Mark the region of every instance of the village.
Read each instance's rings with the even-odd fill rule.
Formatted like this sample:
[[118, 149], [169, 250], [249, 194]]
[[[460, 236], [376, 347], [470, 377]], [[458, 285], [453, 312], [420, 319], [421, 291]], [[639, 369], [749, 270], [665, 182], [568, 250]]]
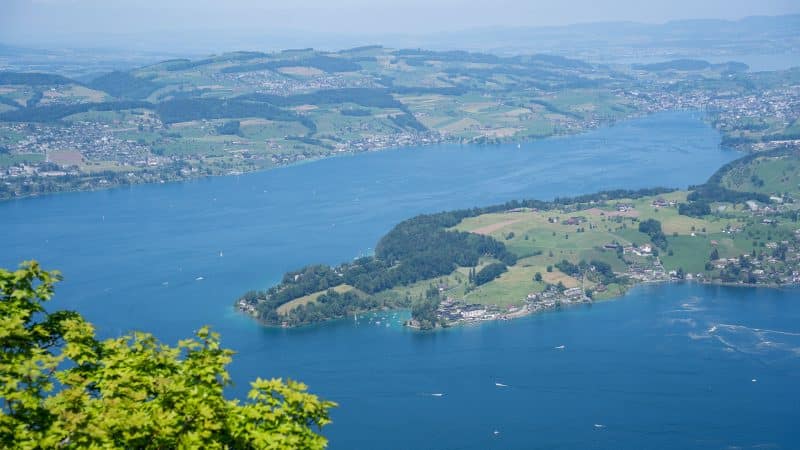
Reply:
[[[766, 82], [767, 87], [736, 91], [735, 86], [721, 89], [714, 79], [692, 78], [691, 73], [649, 73], [633, 70], [631, 82], [611, 87], [608, 93], [617, 112], [612, 114], [601, 104], [558, 107], [539, 98], [551, 95], [516, 84], [509, 92], [477, 91], [462, 95], [468, 97], [478, 94], [497, 108], [521, 108], [529, 111], [518, 116], [519, 124], [496, 122], [497, 117], [471, 113], [476, 118], [458, 120], [467, 108], [465, 98], [440, 95], [415, 96], [392, 94], [416, 126], [400, 126], [389, 120], [399, 113], [397, 108], [355, 108], [346, 102], [293, 107], [290, 112], [310, 123], [326, 122], [326, 133], [273, 121], [264, 130], [228, 135], [218, 130], [226, 122], [234, 119], [207, 118], [167, 125], [154, 110], [87, 111], [56, 122], [0, 122], [0, 199], [62, 190], [93, 189], [139, 183], [172, 181], [211, 175], [236, 174], [344, 154], [441, 143], [517, 143], [538, 137], [579, 133], [627, 118], [663, 111], [688, 109], [698, 111], [722, 133], [722, 144], [748, 151], [762, 151], [782, 145], [799, 145], [796, 120], [800, 113], [800, 87], [790, 81]], [[366, 72], [326, 72], [311, 66], [237, 71], [219, 67], [205, 72], [209, 85], [187, 92], [182, 85], [176, 93], [168, 90], [154, 95], [158, 99], [171, 95], [192, 95], [223, 88], [228, 92], [288, 96], [337, 89], [386, 89], [388, 80]], [[543, 108], [547, 111], [547, 133], [532, 137], [523, 123], [538, 118], [533, 112]], [[62, 96], [54, 87], [45, 93], [44, 104], [75, 103], [84, 97]], [[435, 123], [434, 116], [444, 114], [457, 122], [472, 121], [465, 130]], [[348, 117], [340, 116], [346, 109], [359, 113]], [[440, 110], [429, 105], [440, 104], [454, 110]]]
[[[771, 203], [765, 204], [752, 200], [746, 201], [739, 214], [739, 225], [726, 225], [720, 230], [721, 234], [732, 239], [753, 239], [753, 250], [736, 256], [721, 257], [718, 248], [721, 244], [715, 239], [709, 240], [712, 250], [701, 271], [688, 271], [680, 267], [669, 270], [665, 268], [658, 248], [650, 243], [631, 244], [607, 243], [602, 246], [605, 251], [616, 251], [625, 263], [626, 271], [614, 273], [615, 281], [620, 285], [619, 292], [608, 292], [608, 286], [598, 279], [594, 266], [588, 265], [577, 277], [581, 284], [568, 288], [561, 284], [546, 284], [544, 290], [531, 292], [525, 298], [506, 306], [469, 302], [468, 296], [453, 295], [451, 286], [439, 285], [441, 300], [435, 310], [436, 326], [447, 327], [499, 320], [507, 320], [566, 307], [589, 304], [621, 295], [633, 286], [646, 283], [689, 282], [706, 284], [774, 287], [800, 285], [800, 228], [785, 228], [788, 222], [797, 223], [793, 197], [774, 197]], [[677, 202], [656, 196], [648, 205], [654, 209], [677, 208]], [[611, 207], [619, 213], [634, 213], [635, 206], [625, 201], [605, 206]], [[559, 222], [565, 225], [578, 226], [586, 221], [581, 216], [572, 216]], [[690, 236], [700, 239], [711, 230], [692, 230]], [[421, 324], [413, 318], [406, 325], [412, 328], [421, 328]], [[522, 213], [523, 209], [514, 209], [507, 213]], [[557, 217], [548, 217], [550, 223], [558, 222]], [[704, 253], [694, 257], [705, 258]], [[727, 208], [720, 208], [718, 212], [724, 212]]]
[[[579, 287], [567, 289], [560, 291], [554, 286], [545, 292], [529, 294], [523, 305], [519, 306], [510, 306], [503, 308], [498, 306], [478, 304], [469, 304], [449, 297], [441, 302], [436, 311], [437, 322], [442, 326], [447, 327], [496, 320], [508, 320], [525, 316], [531, 314], [564, 307], [592, 303], [592, 299]], [[419, 328], [419, 324], [412, 318], [406, 325], [412, 328]]]

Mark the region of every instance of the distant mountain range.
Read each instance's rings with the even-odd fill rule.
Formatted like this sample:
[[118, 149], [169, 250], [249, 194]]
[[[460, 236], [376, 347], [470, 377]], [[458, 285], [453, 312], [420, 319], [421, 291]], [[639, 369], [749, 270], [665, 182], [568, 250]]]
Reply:
[[751, 53], [800, 53], [800, 14], [776, 16], [753, 16], [734, 21], [706, 19], [672, 21], [661, 24], [649, 24], [630, 22], [602, 22], [549, 27], [493, 27], [427, 34], [402, 34], [322, 33], [302, 30], [269, 31], [259, 30], [206, 30], [114, 35], [77, 34], [64, 36], [56, 41], [17, 42], [0, 32], [0, 40], [15, 47], [0, 44], [0, 58], [19, 54], [20, 47], [34, 47], [51, 49], [101, 47], [106, 50], [119, 49], [130, 51], [194, 55], [239, 50], [271, 51], [286, 48], [309, 47], [324, 50], [334, 50], [372, 44], [379, 44], [396, 48], [460, 49], [508, 54], [531, 53], [552, 53], [594, 59], [607, 59], [612, 57], [661, 56], [683, 57]]

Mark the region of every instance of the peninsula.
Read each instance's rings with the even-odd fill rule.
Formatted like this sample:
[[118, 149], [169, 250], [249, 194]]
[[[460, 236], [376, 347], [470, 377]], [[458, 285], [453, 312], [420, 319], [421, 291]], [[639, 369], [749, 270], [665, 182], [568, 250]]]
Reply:
[[484, 320], [507, 319], [571, 304], [589, 302], [621, 296], [636, 283], [677, 281], [762, 286], [790, 285], [800, 283], [800, 225], [798, 221], [800, 190], [800, 152], [792, 146], [746, 156], [724, 166], [705, 183], [685, 191], [660, 188], [610, 191], [566, 199], [514, 201], [500, 205], [418, 216], [400, 223], [379, 241], [373, 255], [334, 267], [315, 265], [285, 274], [281, 283], [265, 291], [250, 291], [236, 301], [237, 308], [268, 325], [290, 327], [349, 317], [365, 311], [409, 307], [413, 313], [409, 326], [426, 329]]

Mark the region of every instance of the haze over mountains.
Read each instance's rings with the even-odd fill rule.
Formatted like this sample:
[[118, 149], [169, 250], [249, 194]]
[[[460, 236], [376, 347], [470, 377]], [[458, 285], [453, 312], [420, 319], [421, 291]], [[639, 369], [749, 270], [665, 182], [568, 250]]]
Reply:
[[[14, 31], [14, 27], [0, 28], [0, 70], [21, 53], [32, 59], [38, 54], [43, 59], [52, 60], [61, 54], [51, 50], [76, 49], [91, 49], [96, 56], [97, 49], [123, 49], [140, 63], [146, 60], [156, 61], [171, 56], [197, 56], [236, 50], [251, 50], [268, 51], [290, 48], [311, 47], [323, 50], [333, 50], [375, 44], [398, 48], [458, 49], [508, 54], [531, 53], [552, 53], [598, 60], [625, 57], [674, 56], [701, 56], [752, 53], [763, 54], [796, 54], [800, 52], [800, 14], [778, 16], [754, 16], [736, 20], [680, 20], [657, 24], [630, 22], [605, 22], [543, 27], [515, 27], [501, 26], [471, 28], [458, 31], [393, 33], [368, 32], [357, 29], [334, 33], [270, 28], [205, 29], [199, 25], [185, 24], [180, 28], [160, 30], [113, 33], [58, 31], [41, 35]], [[48, 53], [30, 51], [30, 47], [49, 49]], [[75, 58], [76, 51], [72, 50], [69, 56]], [[116, 54], [116, 59], [123, 59], [123, 55]]]

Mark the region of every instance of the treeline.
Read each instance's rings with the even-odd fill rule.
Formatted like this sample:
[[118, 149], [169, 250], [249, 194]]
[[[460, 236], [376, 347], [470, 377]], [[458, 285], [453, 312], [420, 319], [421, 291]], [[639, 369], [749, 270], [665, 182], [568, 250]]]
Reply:
[[647, 220], [640, 222], [638, 228], [640, 232], [648, 235], [652, 243], [663, 250], [666, 250], [668, 244], [666, 236], [663, 232], [660, 221], [653, 219], [647, 219]]
[[43, 92], [40, 90], [38, 90], [33, 93], [31, 97], [26, 100], [26, 107], [29, 108], [34, 107], [39, 104], [43, 97]]
[[[410, 129], [422, 132], [427, 131], [427, 127], [419, 121], [407, 110], [406, 106], [392, 96], [390, 89], [376, 88], [341, 88], [337, 89], [322, 90], [309, 93], [284, 96], [257, 93], [240, 96], [232, 100], [239, 101], [252, 101], [282, 107], [293, 107], [308, 104], [341, 104], [350, 103], [364, 107], [379, 108], [394, 108], [400, 110], [404, 113], [390, 117], [391, 122], [402, 129]], [[346, 115], [370, 115], [369, 110], [343, 110], [342, 113]]]
[[141, 101], [112, 101], [110, 102], [87, 103], [77, 104], [59, 104], [26, 108], [10, 111], [0, 114], [0, 121], [15, 122], [54, 122], [70, 115], [91, 111], [116, 111], [143, 108], [154, 108], [152, 103]]
[[432, 285], [426, 291], [424, 297], [421, 294], [419, 298], [413, 300], [411, 307], [411, 315], [412, 319], [417, 321], [419, 328], [423, 330], [430, 330], [435, 328], [439, 322], [437, 314], [437, 309], [441, 301], [441, 294], [436, 286]]
[[411, 129], [419, 132], [423, 132], [428, 130], [426, 126], [417, 120], [412, 114], [408, 113], [404, 113], [397, 115], [391, 116], [390, 119], [394, 124], [402, 129]]
[[173, 99], [155, 105], [155, 109], [164, 123], [173, 123], [205, 119], [241, 118], [248, 117], [257, 117], [271, 120], [299, 122], [308, 128], [311, 135], [316, 131], [316, 124], [310, 119], [285, 110], [268, 103], [252, 101], [240, 98], [230, 99], [197, 98], [193, 99]]
[[531, 103], [536, 104], [544, 107], [547, 111], [558, 114], [577, 119], [582, 119], [581, 115], [570, 111], [564, 110], [555, 106], [555, 105], [549, 102], [542, 100], [534, 99], [528, 101]]
[[321, 322], [327, 320], [332, 320], [350, 317], [361, 311], [377, 309], [382, 304], [373, 297], [367, 296], [362, 296], [352, 292], [339, 293], [330, 288], [327, 292], [318, 297], [315, 302], [311, 302], [291, 309], [288, 313], [278, 319], [289, 326], [299, 326]]
[[507, 271], [507, 265], [503, 263], [492, 263], [485, 266], [472, 277], [472, 282], [477, 286], [485, 284], [497, 278], [502, 274]]
[[750, 154], [725, 164], [721, 167], [702, 185], [690, 186], [691, 191], [687, 197], [688, 203], [680, 203], [679, 208], [679, 214], [694, 217], [700, 217], [711, 213], [711, 202], [741, 203], [752, 200], [764, 203], [770, 203], [770, 196], [765, 193], [737, 191], [723, 187], [722, 182], [725, 175], [738, 168], [748, 165], [758, 158], [767, 157], [776, 157], [799, 154], [796, 149], [789, 147], [783, 147], [767, 151]]
[[499, 64], [503, 62], [503, 58], [497, 55], [481, 53], [476, 53], [458, 50], [444, 51], [437, 51], [417, 49], [401, 49], [392, 53], [397, 57], [403, 57], [404, 59], [415, 58], [445, 62]]
[[[619, 282], [619, 279], [614, 272], [610, 264], [602, 261], [593, 259], [588, 262], [582, 259], [576, 264], [565, 259], [553, 265], [560, 271], [574, 278], [578, 278], [584, 274], [589, 274], [598, 281], [607, 284]], [[592, 272], [588, 269], [594, 269]]]
[[150, 80], [134, 76], [128, 72], [114, 71], [93, 80], [89, 85], [91, 88], [105, 92], [117, 98], [136, 99], [142, 99], [147, 98], [153, 92], [161, 87], [161, 85]]
[[0, 104], [3, 104], [11, 107], [16, 109], [21, 107], [21, 105], [15, 101], [11, 99], [4, 97], [0, 97]]
[[0, 85], [25, 85], [34, 86], [57, 85], [61, 85], [72, 84], [81, 85], [83, 84], [60, 75], [34, 72], [22, 72], [0, 71]]
[[402, 95], [427, 95], [432, 94], [457, 96], [465, 94], [469, 91], [468, 87], [460, 85], [454, 86], [430, 87], [432, 86], [417, 86], [395, 85], [395, 78], [387, 75], [384, 75], [377, 78], [377, 81], [388, 88], [391, 93]]
[[[516, 257], [505, 248], [504, 244], [490, 237], [446, 229], [457, 224], [464, 216], [448, 213], [442, 213], [415, 217], [399, 224], [380, 240], [376, 248], [375, 256], [361, 258], [349, 263], [342, 264], [334, 268], [323, 265], [308, 266], [298, 271], [287, 273], [280, 284], [265, 291], [248, 293], [242, 299], [257, 306], [260, 320], [277, 325], [287, 319], [276, 312], [278, 307], [299, 297], [332, 288], [342, 284], [348, 284], [367, 294], [373, 294], [404, 285], [449, 274], [459, 266], [476, 266], [482, 256], [493, 257], [509, 265], [516, 263]], [[353, 306], [357, 309], [363, 309], [363, 302]], [[337, 307], [336, 311], [345, 311]]]
[[267, 70], [274, 70], [285, 67], [293, 67], [297, 66], [308, 67], [312, 67], [330, 73], [356, 71], [361, 70], [361, 66], [353, 61], [343, 58], [332, 57], [323, 55], [316, 55], [307, 58], [295, 59], [287, 59], [260, 63], [237, 65], [221, 69], [221, 73], [236, 73]]
[[444, 72], [451, 76], [466, 76], [482, 81], [488, 81], [498, 75], [503, 75], [521, 79], [520, 83], [544, 90], [574, 88], [594, 88], [600, 85], [600, 80], [588, 78], [554, 69], [545, 68], [535, 65], [524, 66], [506, 65], [500, 65], [486, 68], [474, 68], [452, 67], [444, 68]]
[[399, 265], [405, 263], [414, 263], [416, 259], [428, 257], [438, 259], [439, 255], [444, 256], [450, 261], [449, 270], [436, 270], [443, 275], [451, 273], [455, 266], [475, 266], [481, 256], [490, 255], [510, 265], [516, 264], [516, 257], [506, 249], [504, 244], [488, 236], [451, 230], [447, 229], [460, 223], [464, 218], [474, 215], [468, 210], [458, 212], [448, 212], [418, 216], [402, 222], [396, 226], [379, 241], [375, 249], [376, 257], [393, 265]]
[[242, 51], [238, 52], [235, 52], [218, 57], [214, 57], [192, 61], [187, 59], [181, 59], [169, 61], [164, 64], [167, 71], [176, 71], [187, 70], [203, 66], [221, 62], [236, 61], [244, 61], [269, 56], [265, 53], [261, 52], [253, 52]]
[[384, 47], [381, 45], [365, 45], [363, 46], [359, 46], [347, 49], [341, 50], [337, 53], [342, 54], [350, 54], [373, 50], [379, 50]]
[[288, 140], [295, 141], [324, 148], [331, 150], [334, 149], [334, 146], [319, 139], [312, 138], [307, 136], [286, 136], [285, 139]]
[[283, 107], [292, 107], [307, 104], [334, 104], [351, 103], [366, 107], [405, 109], [404, 105], [393, 97], [389, 90], [380, 88], [339, 88], [333, 89], [321, 90], [309, 93], [284, 96], [256, 93], [241, 96], [237, 99], [262, 102]]
[[218, 134], [223, 135], [234, 135], [241, 136], [240, 120], [232, 120], [225, 122], [221, 125], [217, 127]]

